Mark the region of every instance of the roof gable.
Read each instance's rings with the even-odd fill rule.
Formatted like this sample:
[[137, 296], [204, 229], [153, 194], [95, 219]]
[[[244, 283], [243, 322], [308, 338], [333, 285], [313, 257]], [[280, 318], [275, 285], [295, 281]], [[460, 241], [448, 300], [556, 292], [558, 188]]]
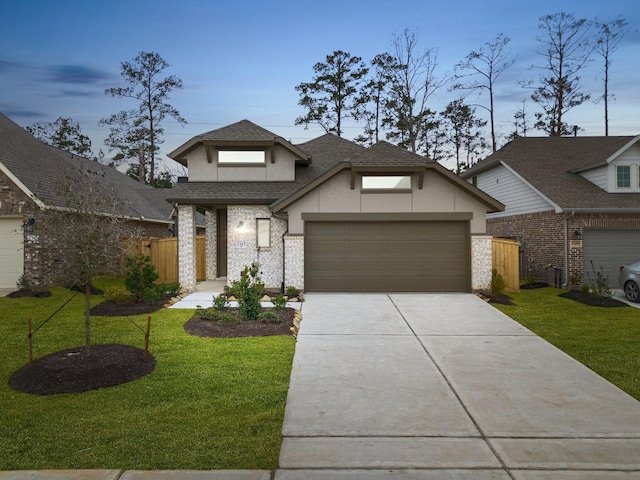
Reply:
[[305, 152], [278, 135], [257, 125], [250, 121], [245, 119], [227, 126], [198, 135], [194, 137], [167, 155], [171, 158], [186, 166], [187, 162], [183, 157], [198, 145], [213, 146], [235, 148], [240, 148], [244, 147], [249, 148], [262, 147], [269, 148], [278, 144], [290, 151], [304, 163], [306, 163], [310, 160]]
[[463, 173], [461, 178], [469, 178], [487, 171], [499, 165], [507, 166], [540, 194], [562, 209], [610, 209], [640, 208], [640, 194], [610, 194], [577, 173], [583, 171], [605, 165], [636, 143], [639, 137], [627, 136], [617, 137], [528, 137], [516, 139]]

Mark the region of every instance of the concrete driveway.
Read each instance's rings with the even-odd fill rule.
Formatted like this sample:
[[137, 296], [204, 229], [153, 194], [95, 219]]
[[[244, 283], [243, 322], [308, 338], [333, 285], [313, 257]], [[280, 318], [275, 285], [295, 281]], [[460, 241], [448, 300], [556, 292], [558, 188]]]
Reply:
[[283, 429], [283, 442], [276, 480], [376, 479], [536, 479], [640, 479], [640, 403], [502, 313], [471, 294], [308, 294], [302, 308], [303, 318], [295, 355]]

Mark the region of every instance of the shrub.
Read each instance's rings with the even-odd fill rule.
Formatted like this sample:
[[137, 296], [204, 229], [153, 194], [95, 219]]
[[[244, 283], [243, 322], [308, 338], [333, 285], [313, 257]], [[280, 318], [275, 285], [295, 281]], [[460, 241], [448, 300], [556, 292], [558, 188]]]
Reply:
[[260, 303], [260, 299], [264, 292], [264, 283], [262, 282], [258, 273], [259, 269], [259, 265], [254, 262], [249, 266], [245, 266], [241, 274], [240, 280], [234, 281], [229, 290], [238, 300], [240, 313], [243, 319], [252, 321], [257, 319], [260, 313], [262, 308]]
[[229, 301], [227, 296], [222, 294], [219, 295], [214, 297], [213, 301], [214, 307], [217, 311], [221, 311], [228, 307], [229, 305]]
[[498, 272], [494, 269], [492, 271], [491, 290], [492, 294], [498, 296], [504, 294], [506, 287], [506, 282], [503, 276]]
[[125, 288], [117, 286], [113, 286], [107, 288], [104, 293], [104, 298], [108, 301], [121, 305], [127, 305], [135, 302], [130, 292]]
[[266, 309], [258, 315], [258, 321], [265, 323], [272, 323], [277, 324], [282, 323], [283, 319], [283, 315], [278, 313], [272, 309]]
[[154, 266], [150, 263], [151, 261], [150, 257], [142, 255], [126, 257], [125, 264], [127, 271], [125, 279], [125, 285], [136, 301], [141, 301], [147, 297], [153, 299], [157, 297], [157, 294], [155, 282], [159, 277]]
[[297, 288], [293, 286], [287, 286], [285, 292], [288, 297], [298, 297], [300, 294], [300, 290]]
[[603, 269], [601, 266], [600, 271], [596, 271], [593, 262], [591, 262], [593, 276], [587, 272], [588, 283], [591, 291], [591, 294], [597, 297], [604, 298], [612, 298], [612, 293], [609, 287], [608, 282], [608, 277], [604, 275]]
[[283, 311], [286, 307], [287, 301], [287, 297], [286, 297], [282, 295], [278, 295], [274, 297], [272, 297], [271, 301], [273, 305], [274, 310], [279, 312]]
[[582, 284], [581, 289], [581, 293], [584, 295], [590, 295], [590, 289], [589, 285], [585, 283], [586, 284]]
[[224, 313], [219, 315], [219, 322], [224, 325], [237, 325], [240, 321], [236, 315], [232, 313]]

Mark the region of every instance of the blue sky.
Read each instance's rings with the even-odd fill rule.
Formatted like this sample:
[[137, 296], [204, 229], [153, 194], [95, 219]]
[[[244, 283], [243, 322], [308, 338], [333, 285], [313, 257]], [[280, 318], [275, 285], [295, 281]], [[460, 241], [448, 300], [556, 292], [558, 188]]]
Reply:
[[[99, 119], [134, 105], [104, 95], [105, 88], [122, 85], [119, 63], [133, 59], [140, 51], [156, 51], [172, 65], [167, 71], [183, 80], [184, 89], [173, 93], [170, 102], [190, 124], [183, 127], [173, 122], [166, 122], [163, 153], [167, 154], [192, 136], [246, 118], [298, 144], [323, 133], [318, 127], [294, 127], [295, 118], [303, 114], [294, 85], [313, 79], [312, 65], [335, 50], [341, 49], [369, 61], [375, 54], [391, 50], [392, 36], [407, 28], [419, 33], [420, 47], [437, 49], [440, 74], [452, 73], [455, 64], [501, 32], [511, 38], [511, 50], [517, 61], [503, 76], [497, 88], [496, 108], [499, 133], [507, 135], [512, 129], [513, 114], [531, 94], [517, 84], [518, 80], [537, 79], [540, 72], [528, 68], [543, 61], [537, 53], [538, 17], [563, 11], [591, 19], [610, 20], [621, 15], [631, 22], [640, 22], [639, 0], [584, 1], [540, 0], [535, 2], [456, 0], [390, 0], [260, 1], [194, 1], [168, 2], [160, 0], [3, 0], [0, 10], [0, 110], [22, 126], [69, 117], [80, 123], [83, 132], [91, 137], [94, 149], [108, 152], [102, 143], [109, 129], [98, 126]], [[612, 60], [610, 88], [617, 98], [610, 106], [610, 135], [640, 135], [640, 91], [637, 71], [640, 58], [640, 33], [634, 31], [626, 36]], [[604, 134], [603, 105], [590, 101], [568, 113], [567, 121], [584, 127], [583, 136]], [[601, 94], [601, 60], [596, 57], [582, 73], [582, 85], [595, 98]], [[440, 110], [458, 94], [441, 89], [430, 108]], [[348, 128], [344, 136], [350, 139], [360, 133], [360, 128]], [[528, 99], [527, 110], [532, 116], [537, 106]]]

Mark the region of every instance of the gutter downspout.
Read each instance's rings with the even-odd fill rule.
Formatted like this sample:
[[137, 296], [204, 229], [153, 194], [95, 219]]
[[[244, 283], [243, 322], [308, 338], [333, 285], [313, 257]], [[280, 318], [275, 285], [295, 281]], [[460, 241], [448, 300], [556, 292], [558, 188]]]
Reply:
[[568, 266], [569, 258], [569, 249], [568, 244], [569, 240], [568, 223], [568, 219], [575, 215], [575, 211], [571, 211], [571, 215], [567, 216], [565, 214], [564, 221], [564, 253], [565, 275], [565, 286], [569, 287], [569, 271]]
[[285, 284], [286, 264], [286, 260], [285, 237], [289, 233], [288, 228], [288, 216], [280, 216], [276, 213], [272, 212], [273, 217], [280, 219], [286, 222], [286, 228], [282, 236], [282, 268], [281, 293], [284, 294], [285, 292]]

